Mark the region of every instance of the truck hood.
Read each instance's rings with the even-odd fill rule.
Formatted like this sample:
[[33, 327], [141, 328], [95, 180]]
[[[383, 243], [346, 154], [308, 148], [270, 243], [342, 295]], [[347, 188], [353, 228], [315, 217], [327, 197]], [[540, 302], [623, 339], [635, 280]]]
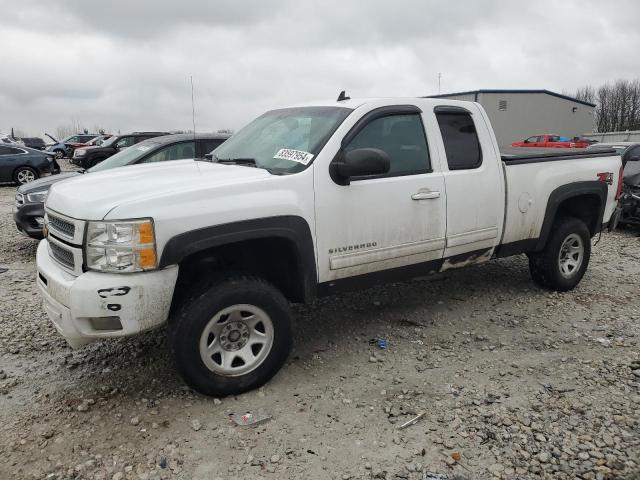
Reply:
[[46, 207], [70, 217], [86, 220], [101, 220], [113, 209], [128, 202], [137, 202], [167, 196], [173, 196], [205, 189], [210, 190], [220, 186], [227, 186], [271, 177], [266, 170], [250, 167], [231, 165], [224, 165], [207, 162], [190, 160], [178, 160], [151, 164], [135, 165], [78, 176], [52, 186], [46, 202]]

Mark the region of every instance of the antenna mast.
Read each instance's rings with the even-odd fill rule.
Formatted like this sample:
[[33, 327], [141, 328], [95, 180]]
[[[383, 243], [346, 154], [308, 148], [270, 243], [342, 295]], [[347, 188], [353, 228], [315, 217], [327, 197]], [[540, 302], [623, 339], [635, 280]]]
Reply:
[[194, 94], [193, 77], [191, 76], [190, 75], [191, 91], [192, 114], [193, 133], [194, 145], [194, 156], [195, 154], [195, 146], [196, 134], [195, 115], [195, 111]]
[[440, 96], [441, 92], [441, 81], [442, 73], [440, 72], [438, 72], [438, 93]]

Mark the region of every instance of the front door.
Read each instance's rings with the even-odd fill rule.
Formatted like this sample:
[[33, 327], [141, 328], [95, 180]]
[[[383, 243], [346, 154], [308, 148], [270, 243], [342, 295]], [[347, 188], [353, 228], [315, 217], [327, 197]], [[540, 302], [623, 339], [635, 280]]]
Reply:
[[342, 186], [333, 182], [327, 171], [316, 171], [314, 178], [316, 193], [316, 234], [320, 283], [441, 259], [444, 251], [446, 227], [446, 196], [444, 180], [438, 164], [434, 160], [437, 150], [430, 148], [424, 128], [420, 110], [416, 107], [401, 106], [395, 111], [385, 108], [372, 111], [356, 124], [356, 132], [343, 147], [344, 151], [360, 148], [376, 148], [385, 151], [390, 156], [391, 168], [387, 174], [372, 177], [352, 178], [350, 185]]

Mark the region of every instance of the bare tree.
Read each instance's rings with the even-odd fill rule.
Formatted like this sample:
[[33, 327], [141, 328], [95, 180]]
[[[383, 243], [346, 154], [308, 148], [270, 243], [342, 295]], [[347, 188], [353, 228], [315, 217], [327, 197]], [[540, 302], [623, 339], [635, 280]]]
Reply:
[[594, 124], [594, 131], [601, 132], [635, 130], [640, 129], [640, 80], [638, 79], [632, 81], [620, 79], [612, 83], [607, 83], [596, 88], [587, 85], [578, 89], [574, 95], [577, 99], [596, 104]]
[[62, 140], [62, 139], [75, 134], [84, 132], [85, 129], [77, 119], [72, 118], [68, 124], [56, 127], [56, 135], [58, 140]]

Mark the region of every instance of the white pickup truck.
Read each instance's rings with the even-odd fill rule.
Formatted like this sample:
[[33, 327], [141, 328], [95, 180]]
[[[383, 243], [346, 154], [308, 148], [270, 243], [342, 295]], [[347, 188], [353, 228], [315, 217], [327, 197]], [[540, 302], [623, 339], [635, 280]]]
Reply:
[[485, 111], [476, 103], [437, 99], [364, 99], [348, 99], [273, 110], [263, 114], [214, 151], [212, 161], [185, 160], [136, 166], [80, 176], [53, 186], [46, 202], [45, 236], [37, 250], [37, 279], [47, 313], [59, 331], [74, 348], [97, 339], [136, 334], [168, 322], [169, 344], [184, 381], [200, 392], [218, 396], [248, 391], [268, 381], [284, 363], [292, 345], [292, 315], [289, 302], [303, 302], [347, 288], [362, 288], [376, 281], [405, 278], [484, 262], [497, 257], [527, 253], [534, 282], [562, 292], [578, 285], [588, 266], [592, 238], [615, 219], [621, 186], [621, 158], [613, 152], [560, 153], [502, 157]]

